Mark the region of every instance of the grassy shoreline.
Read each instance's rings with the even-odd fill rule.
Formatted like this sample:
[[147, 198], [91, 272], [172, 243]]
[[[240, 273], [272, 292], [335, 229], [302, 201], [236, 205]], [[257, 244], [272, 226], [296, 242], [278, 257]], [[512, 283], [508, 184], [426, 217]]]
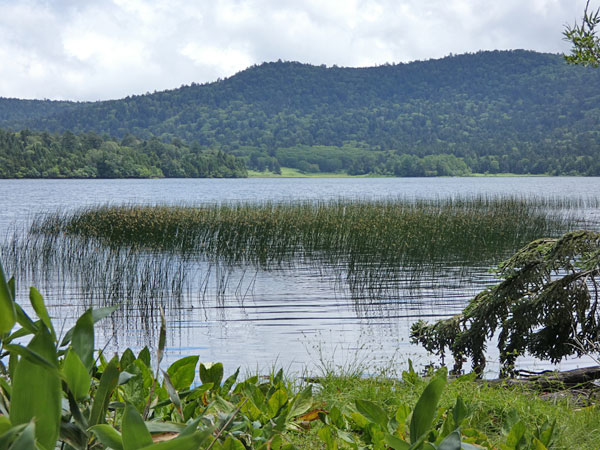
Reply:
[[[553, 392], [540, 392], [524, 386], [511, 386], [507, 384], [495, 384], [475, 379], [473, 373], [449, 380], [440, 400], [440, 410], [452, 407], [458, 397], [464, 399], [470, 414], [461, 428], [467, 432], [474, 430], [485, 435], [488, 439], [489, 449], [508, 448], [499, 446], [507, 441], [509, 430], [517, 421], [521, 421], [527, 430], [536, 430], [545, 422], [556, 423], [552, 449], [597, 449], [600, 441], [600, 409], [597, 405], [598, 391], [570, 391], [566, 389]], [[356, 399], [367, 399], [382, 406], [392, 414], [404, 404], [414, 407], [429, 378], [423, 378], [404, 372], [401, 377], [388, 377], [384, 374], [369, 379], [356, 374], [337, 376], [331, 373], [320, 379], [321, 387], [314, 399], [330, 412], [334, 408], [344, 411], [352, 409]], [[301, 449], [325, 448], [314, 430], [308, 433], [296, 435], [291, 441]]]
[[[281, 174], [277, 174], [266, 170], [261, 172], [253, 170], [248, 170], [248, 178], [408, 178], [406, 177], [396, 177], [388, 175], [369, 174], [361, 175], [352, 175], [345, 173], [330, 172], [314, 173], [305, 173], [293, 168], [281, 167]], [[493, 174], [485, 173], [472, 173], [458, 178], [465, 178], [480, 177], [484, 178], [521, 177], [539, 177], [552, 176], [547, 174], [524, 174], [502, 173]], [[429, 178], [456, 178], [458, 177], [437, 176]]]

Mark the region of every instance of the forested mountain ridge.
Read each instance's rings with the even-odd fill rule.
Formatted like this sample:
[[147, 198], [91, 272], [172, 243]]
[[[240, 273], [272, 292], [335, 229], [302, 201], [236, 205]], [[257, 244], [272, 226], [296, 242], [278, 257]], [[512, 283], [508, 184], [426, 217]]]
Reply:
[[[567, 66], [561, 56], [525, 51], [495, 51], [446, 57], [442, 59], [366, 68], [330, 68], [291, 62], [264, 63], [214, 83], [186, 86], [173, 90], [109, 101], [86, 103], [42, 102], [42, 107], [31, 117], [12, 99], [12, 115], [7, 112], [6, 99], [0, 99], [0, 126], [52, 131], [93, 132], [119, 137], [131, 134], [143, 138], [157, 136], [165, 142], [177, 138], [189, 143], [196, 142], [205, 148], [220, 149], [246, 158], [248, 167], [261, 169], [283, 165], [307, 171], [347, 171], [351, 173], [386, 173], [400, 175], [461, 174], [465, 172], [570, 173], [600, 175], [598, 156], [600, 149], [600, 71], [589, 68]], [[448, 164], [456, 167], [448, 172]]]

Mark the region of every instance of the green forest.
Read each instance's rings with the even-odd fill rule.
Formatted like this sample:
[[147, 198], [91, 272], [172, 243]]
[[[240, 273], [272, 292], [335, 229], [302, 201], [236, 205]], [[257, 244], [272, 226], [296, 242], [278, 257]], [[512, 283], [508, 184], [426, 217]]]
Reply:
[[[600, 128], [600, 72], [592, 68], [567, 65], [562, 56], [519, 50], [446, 56], [442, 59], [364, 68], [329, 67], [279, 61], [251, 67], [227, 79], [205, 84], [194, 84], [171, 90], [100, 102], [0, 99], [0, 127], [14, 131], [28, 129], [62, 134], [68, 131], [81, 140], [90, 132], [113, 138], [115, 143], [133, 136], [153, 145], [163, 144], [185, 150], [185, 155], [195, 154], [193, 148], [241, 157], [248, 169], [278, 173], [281, 167], [291, 167], [307, 173], [327, 172], [405, 176], [466, 175], [472, 173], [496, 173], [574, 175], [600, 175]], [[188, 173], [189, 157], [184, 161], [178, 159], [174, 164], [182, 167], [178, 174]], [[143, 166], [168, 165], [166, 161], [155, 160]], [[170, 168], [160, 167], [165, 176], [172, 176]], [[3, 159], [14, 159], [3, 153]]]
[[181, 141], [167, 144], [155, 138], [140, 140], [128, 135], [119, 141], [101, 137], [92, 132], [75, 135], [68, 131], [61, 134], [37, 133], [26, 130], [15, 132], [0, 130], [0, 178], [151, 178], [174, 177], [246, 177], [247, 173], [243, 160], [218, 150], [202, 150], [197, 145], [185, 146]]

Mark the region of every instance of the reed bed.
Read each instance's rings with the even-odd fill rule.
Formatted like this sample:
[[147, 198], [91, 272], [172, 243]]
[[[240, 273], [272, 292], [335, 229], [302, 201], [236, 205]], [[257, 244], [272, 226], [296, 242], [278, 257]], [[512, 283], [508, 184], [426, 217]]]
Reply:
[[[51, 274], [54, 279], [75, 280], [87, 299], [107, 303], [121, 299], [138, 299], [137, 304], [167, 298], [177, 300], [190, 288], [205, 295], [210, 289], [223, 299], [234, 287], [236, 292], [245, 290], [231, 285], [231, 270], [248, 270], [293, 269], [296, 265], [307, 264], [342, 281], [354, 299], [377, 298], [405, 290], [411, 286], [421, 289], [425, 283], [434, 286], [436, 277], [451, 268], [458, 278], [468, 280], [472, 270], [491, 266], [527, 242], [542, 236], [556, 236], [580, 224], [574, 211], [592, 206], [594, 200], [503, 197], [479, 197], [426, 200], [397, 199], [381, 201], [344, 200], [321, 202], [230, 204], [199, 206], [132, 205], [91, 207], [72, 212], [54, 213], [37, 217], [24, 236], [14, 238], [2, 248], [3, 259], [11, 261], [15, 270]], [[199, 261], [203, 263], [207, 273], [199, 274]], [[209, 280], [216, 286], [208, 289]]]
[[171, 252], [186, 256], [201, 255], [230, 263], [255, 264], [263, 267], [300, 258], [324, 258], [333, 262], [364, 265], [397, 264], [405, 262], [429, 264], [438, 261], [461, 261], [476, 263], [498, 257], [537, 237], [565, 232], [573, 220], [568, 214], [557, 214], [558, 210], [570, 209], [574, 205], [563, 200], [534, 199], [530, 200], [514, 197], [474, 197], [466, 198], [413, 201], [403, 200], [373, 201], [355, 201], [343, 200], [328, 202], [237, 204], [196, 207], [174, 206], [106, 206], [83, 209], [73, 213], [49, 215], [35, 222], [31, 231], [48, 236], [76, 236], [86, 240], [93, 239], [113, 248], [134, 247]]

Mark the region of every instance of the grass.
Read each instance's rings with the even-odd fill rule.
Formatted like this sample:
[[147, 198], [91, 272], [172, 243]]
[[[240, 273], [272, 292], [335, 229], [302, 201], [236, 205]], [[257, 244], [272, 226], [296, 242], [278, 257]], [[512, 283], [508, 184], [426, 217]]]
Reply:
[[251, 263], [266, 265], [300, 257], [324, 256], [333, 261], [399, 264], [408, 261], [424, 263], [442, 260], [477, 262], [486, 261], [541, 236], [558, 234], [568, 226], [566, 220], [548, 210], [571, 205], [557, 201], [527, 200], [514, 197], [474, 197], [469, 198], [410, 201], [406, 200], [366, 201], [343, 200], [326, 202], [276, 203], [215, 205], [201, 207], [125, 205], [88, 208], [73, 213], [47, 216], [35, 223], [32, 230], [51, 236], [61, 235], [97, 239], [110, 246], [135, 246], [184, 254], [197, 254], [234, 263]]
[[[594, 405], [588, 406], [583, 405], [569, 392], [544, 399], [538, 392], [522, 387], [510, 387], [502, 385], [493, 385], [467, 376], [450, 381], [443, 394], [440, 405], [441, 409], [451, 407], [459, 396], [465, 401], [472, 412], [463, 428], [472, 428], [483, 432], [488, 436], [491, 445], [497, 448], [500, 443], [506, 442], [506, 426], [514, 415], [524, 422], [527, 430], [534, 430], [546, 420], [556, 421], [557, 432], [553, 449], [598, 449], [600, 440], [600, 408]], [[321, 387], [316, 396], [316, 400], [322, 403], [325, 409], [329, 410], [335, 406], [342, 411], [352, 409], [355, 399], [368, 399], [386, 408], [392, 414], [404, 403], [413, 408], [426, 383], [420, 379], [414, 384], [404, 382], [385, 373], [378, 377], [364, 378], [360, 374], [340, 376], [330, 373], [320, 378]], [[324, 448], [313, 429], [312, 433], [300, 434], [294, 437], [294, 444], [303, 449]]]
[[[375, 174], [359, 175], [350, 175], [345, 172], [328, 172], [308, 173], [299, 171], [298, 169], [286, 167], [281, 167], [281, 173], [277, 174], [268, 170], [260, 171], [252, 170], [248, 170], [248, 177], [253, 178], [349, 178], [382, 177], [394, 177], [389, 175], [379, 175]], [[548, 176], [548, 174], [528, 174], [498, 173], [494, 174], [488, 173], [471, 173], [465, 176], [468, 177], [531, 177]]]
[[[29, 231], [23, 236], [14, 238], [2, 250], [4, 260], [15, 273], [49, 272], [73, 274], [88, 296], [143, 298], [151, 294], [161, 298], [168, 291], [175, 297], [181, 297], [190, 267], [197, 272], [194, 262], [208, 263], [219, 279], [218, 295], [225, 295], [229, 278], [228, 271], [234, 268], [257, 270], [293, 270], [297, 264], [308, 265], [331, 276], [349, 288], [352, 299], [380, 298], [408, 289], [420, 289], [424, 280], [435, 280], [436, 276], [452, 274], [455, 284], [468, 283], [471, 271], [491, 266], [526, 243], [543, 236], [556, 236], [574, 227], [576, 222], [573, 211], [583, 206], [595, 206], [598, 200], [529, 199], [507, 196], [421, 200], [397, 199], [378, 201], [345, 200], [317, 202], [230, 204], [199, 206], [132, 205], [91, 207], [68, 213], [57, 213], [37, 217]], [[200, 276], [200, 291], [205, 292], [210, 273]]]
[[297, 169], [285, 167], [281, 167], [281, 174], [277, 174], [268, 170], [262, 171], [248, 170], [248, 177], [263, 178], [354, 178], [377, 177], [382, 177], [384, 176], [370, 175], [350, 175], [344, 172], [326, 172], [310, 173], [302, 172]]

